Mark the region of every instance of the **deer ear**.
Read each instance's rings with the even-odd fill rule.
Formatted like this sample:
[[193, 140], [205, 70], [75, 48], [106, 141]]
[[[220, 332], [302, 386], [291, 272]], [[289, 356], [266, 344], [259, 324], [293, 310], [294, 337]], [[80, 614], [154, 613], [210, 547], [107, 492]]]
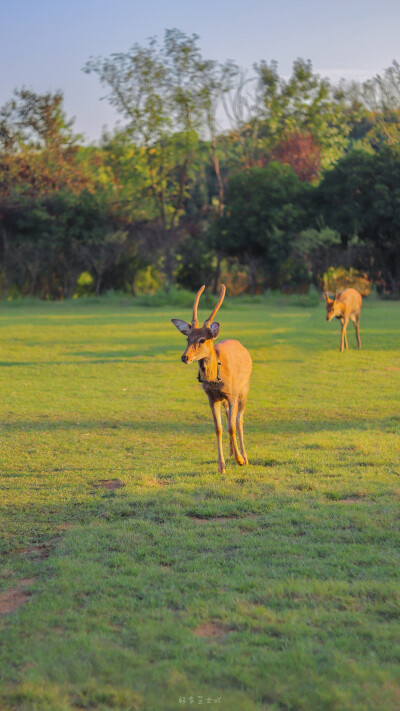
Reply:
[[219, 323], [217, 322], [213, 322], [210, 326], [210, 331], [213, 339], [214, 339], [218, 336], [219, 330]]
[[190, 335], [191, 329], [191, 325], [188, 323], [182, 320], [178, 319], [171, 319], [172, 322], [180, 332], [186, 336]]

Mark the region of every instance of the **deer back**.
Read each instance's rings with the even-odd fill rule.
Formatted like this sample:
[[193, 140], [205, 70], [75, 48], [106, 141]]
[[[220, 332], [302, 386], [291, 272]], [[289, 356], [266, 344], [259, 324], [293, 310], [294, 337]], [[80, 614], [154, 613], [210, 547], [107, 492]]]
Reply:
[[337, 297], [337, 301], [344, 304], [347, 311], [349, 315], [355, 314], [359, 314], [361, 309], [362, 302], [362, 298], [360, 294], [356, 289], [352, 288], [347, 288]]
[[252, 360], [249, 352], [238, 340], [232, 339], [229, 339], [218, 342], [215, 346], [218, 359], [221, 364], [221, 375], [223, 383], [223, 390], [228, 395], [239, 395], [242, 393], [247, 393], [249, 387], [249, 383], [252, 367]]

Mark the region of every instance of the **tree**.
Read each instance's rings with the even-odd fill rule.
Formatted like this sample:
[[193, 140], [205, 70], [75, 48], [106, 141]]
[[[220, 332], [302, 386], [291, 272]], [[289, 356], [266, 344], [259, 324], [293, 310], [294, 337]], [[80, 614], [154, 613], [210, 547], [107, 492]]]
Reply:
[[266, 285], [276, 286], [276, 277], [282, 264], [289, 256], [296, 233], [306, 226], [306, 207], [310, 187], [299, 180], [291, 168], [277, 163], [270, 163], [266, 168], [254, 168], [238, 174], [230, 179], [224, 215], [216, 221], [214, 229], [216, 246], [228, 255], [236, 256], [249, 266], [252, 290], [255, 294], [257, 269], [261, 264], [264, 268]]
[[321, 155], [320, 148], [310, 133], [303, 133], [296, 131], [283, 137], [275, 146], [272, 151], [272, 159], [291, 166], [300, 180], [311, 183], [317, 179], [320, 173]]
[[379, 74], [362, 84], [361, 93], [363, 104], [367, 111], [366, 124], [369, 128], [364, 139], [376, 149], [386, 145], [395, 145], [400, 143], [400, 64], [394, 60], [392, 65], [385, 70], [383, 76]]
[[113, 55], [109, 58], [92, 59], [86, 64], [85, 71], [96, 73], [108, 91], [108, 99], [124, 117], [128, 134], [142, 148], [147, 170], [147, 180], [143, 190], [151, 195], [153, 206], [153, 219], [158, 226], [162, 248], [162, 264], [167, 288], [172, 284], [175, 262], [175, 248], [179, 230], [179, 224], [192, 175], [192, 167], [199, 140], [199, 132], [204, 124], [204, 118], [213, 101], [211, 97], [214, 87], [207, 92], [205, 83], [206, 71], [210, 74], [211, 66], [202, 59], [195, 34], [190, 37], [174, 28], [165, 32], [164, 42], [161, 47], [153, 38], [146, 47], [135, 44], [129, 52]]
[[291, 135], [302, 134], [311, 136], [313, 143], [319, 147], [321, 158], [321, 168], [326, 168], [334, 163], [343, 153], [347, 145], [351, 126], [348, 120], [349, 108], [343, 93], [332, 88], [329, 80], [313, 73], [312, 62], [299, 58], [294, 63], [291, 77], [287, 80], [279, 76], [277, 62], [273, 61], [269, 63], [263, 61], [254, 66], [258, 79], [258, 100], [260, 119], [260, 135], [263, 139], [267, 149], [271, 150]]
[[400, 292], [400, 148], [388, 146], [375, 155], [359, 150], [350, 153], [338, 162], [334, 169], [326, 173], [317, 193], [317, 204], [326, 224], [340, 233], [344, 247], [355, 237], [358, 242], [358, 257], [361, 267], [369, 272], [375, 279], [380, 281], [393, 293]]
[[74, 120], [67, 120], [63, 107], [63, 93], [59, 91], [40, 94], [23, 88], [14, 90], [13, 98], [3, 106], [0, 112], [0, 138], [4, 147], [10, 148], [22, 145], [38, 149], [52, 149], [61, 152], [74, 147], [79, 137], [74, 134], [72, 129]]
[[291, 255], [293, 265], [300, 265], [308, 271], [308, 281], [312, 281], [320, 290], [323, 283], [323, 275], [330, 267], [341, 259], [343, 251], [341, 239], [339, 234], [326, 226], [319, 229], [309, 227], [298, 234], [294, 240]]

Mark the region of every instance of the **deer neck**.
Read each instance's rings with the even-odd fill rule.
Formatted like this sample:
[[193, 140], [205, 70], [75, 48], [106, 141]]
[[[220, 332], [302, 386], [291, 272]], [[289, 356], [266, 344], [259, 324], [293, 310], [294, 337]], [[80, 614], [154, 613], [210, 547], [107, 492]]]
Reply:
[[202, 382], [214, 382], [220, 380], [219, 369], [219, 363], [216, 352], [214, 346], [212, 346], [212, 349], [207, 357], [204, 358], [199, 361], [199, 380]]

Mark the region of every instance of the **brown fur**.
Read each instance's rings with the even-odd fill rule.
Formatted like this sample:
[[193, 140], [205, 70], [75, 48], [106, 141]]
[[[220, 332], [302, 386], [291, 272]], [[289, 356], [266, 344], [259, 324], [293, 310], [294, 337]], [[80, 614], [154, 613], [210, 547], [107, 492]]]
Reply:
[[[200, 296], [205, 287], [203, 286], [197, 294], [194, 305], [192, 324], [176, 319], [171, 320], [174, 324], [187, 338], [187, 347], [181, 358], [184, 363], [199, 362], [199, 376], [203, 389], [208, 396], [214, 422], [218, 448], [218, 472], [225, 473], [225, 463], [222, 446], [221, 402], [224, 407], [227, 415], [230, 440], [230, 453], [234, 456], [237, 463], [241, 465], [248, 464], [244, 443], [243, 430], [243, 419], [248, 393], [252, 362], [249, 352], [239, 341], [231, 339], [213, 343], [219, 332], [219, 324], [212, 321], [223, 300], [226, 288], [222, 286], [221, 295], [218, 303], [211, 315], [200, 328], [197, 319], [197, 307]], [[239, 432], [240, 453], [236, 439], [236, 428]]]
[[330, 299], [328, 293], [325, 293], [327, 313], [326, 318], [329, 322], [335, 317], [341, 321], [341, 332], [340, 351], [348, 348], [347, 335], [347, 327], [349, 320], [353, 321], [355, 328], [358, 348], [361, 348], [361, 343], [359, 326], [362, 298], [358, 291], [352, 288], [347, 288], [339, 296], [335, 295], [334, 299]]

